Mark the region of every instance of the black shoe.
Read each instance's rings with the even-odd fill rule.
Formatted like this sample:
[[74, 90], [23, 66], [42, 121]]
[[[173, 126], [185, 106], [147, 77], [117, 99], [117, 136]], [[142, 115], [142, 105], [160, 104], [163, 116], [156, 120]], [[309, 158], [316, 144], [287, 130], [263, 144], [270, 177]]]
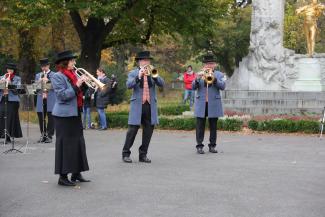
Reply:
[[146, 156], [142, 157], [139, 157], [139, 162], [147, 163], [151, 163], [151, 160]]
[[214, 148], [216, 147], [209, 147], [209, 152], [212, 153], [218, 153], [218, 151]]
[[52, 139], [48, 137], [46, 137], [44, 141], [44, 143], [52, 143]]
[[132, 163], [132, 161], [130, 157], [126, 156], [121, 159], [126, 163]]
[[197, 153], [200, 154], [205, 154], [205, 153], [202, 147], [198, 147], [197, 149]]
[[72, 182], [77, 182], [75, 181], [84, 182], [90, 182], [90, 180], [83, 179], [85, 178], [80, 174], [82, 173], [78, 173], [76, 174], [72, 174], [71, 179]]
[[45, 142], [45, 141], [47, 137], [43, 136], [42, 135], [38, 141], [36, 142], [41, 143]]
[[66, 177], [63, 177], [61, 175], [58, 181], [58, 185], [67, 186], [76, 186], [76, 184], [72, 182]]

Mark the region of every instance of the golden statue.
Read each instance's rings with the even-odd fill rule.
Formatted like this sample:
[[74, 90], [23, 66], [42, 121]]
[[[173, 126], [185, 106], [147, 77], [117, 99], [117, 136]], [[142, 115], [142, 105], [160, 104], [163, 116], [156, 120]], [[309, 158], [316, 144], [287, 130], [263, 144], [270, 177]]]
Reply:
[[312, 57], [314, 53], [315, 44], [317, 29], [317, 21], [318, 17], [320, 17], [322, 13], [325, 9], [325, 5], [319, 4], [317, 0], [311, 0], [311, 4], [301, 7], [296, 10], [297, 15], [303, 15], [304, 17], [304, 31], [306, 36], [307, 42], [307, 47], [308, 57]]

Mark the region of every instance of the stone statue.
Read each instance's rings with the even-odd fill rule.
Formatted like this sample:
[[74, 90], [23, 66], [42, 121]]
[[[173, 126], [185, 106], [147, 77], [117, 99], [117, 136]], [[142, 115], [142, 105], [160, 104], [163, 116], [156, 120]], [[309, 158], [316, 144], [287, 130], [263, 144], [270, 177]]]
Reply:
[[319, 4], [317, 0], [312, 0], [311, 4], [299, 8], [296, 10], [296, 14], [304, 16], [304, 31], [306, 36], [307, 44], [307, 48], [308, 56], [311, 57], [314, 55], [315, 42], [317, 30], [317, 20], [319, 16], [321, 16], [322, 12], [325, 10], [325, 6], [321, 4]]

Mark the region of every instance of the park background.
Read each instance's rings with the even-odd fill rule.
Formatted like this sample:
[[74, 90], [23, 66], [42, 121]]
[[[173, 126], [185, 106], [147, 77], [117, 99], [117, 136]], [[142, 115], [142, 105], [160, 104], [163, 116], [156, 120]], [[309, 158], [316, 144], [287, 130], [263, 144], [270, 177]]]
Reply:
[[[241, 7], [233, 0], [190, 0], [184, 1], [162, 0], [116, 0], [110, 1], [96, 0], [92, 1], [82, 0], [13, 0], [0, 2], [0, 68], [3, 75], [5, 63], [9, 61], [17, 62], [23, 83], [31, 83], [39, 69], [38, 60], [44, 57], [49, 57], [53, 63], [57, 52], [67, 49], [71, 49], [79, 55], [77, 66], [94, 73], [98, 67], [103, 67], [109, 76], [115, 74], [119, 82], [118, 90], [114, 102], [119, 105], [109, 106], [107, 110], [110, 127], [127, 127], [128, 101], [131, 92], [124, 86], [128, 71], [135, 67], [134, 57], [137, 52], [144, 49], [150, 50], [154, 58], [153, 64], [159, 69], [159, 74], [166, 80], [166, 87], [159, 91], [159, 99], [160, 129], [172, 129], [191, 130], [195, 128], [195, 121], [193, 117], [185, 117], [181, 114], [188, 109], [187, 105], [181, 105], [182, 97], [182, 91], [180, 83], [177, 79], [181, 73], [185, 71], [187, 65], [192, 65], [196, 72], [200, 69], [202, 55], [209, 51], [216, 56], [220, 65], [219, 69], [230, 77], [241, 60], [248, 54], [252, 8], [249, 1], [245, 7]], [[255, 131], [317, 133], [319, 129], [319, 115], [313, 114], [286, 114], [266, 116], [256, 116], [225, 110], [226, 117], [219, 122], [219, 129], [239, 131], [246, 127]], [[287, 0], [286, 4], [284, 32], [284, 46], [301, 54], [307, 53], [303, 28], [303, 19], [295, 15], [295, 9], [307, 3], [303, 0]], [[318, 24], [319, 30], [317, 37], [316, 53], [325, 53], [325, 17], [321, 16]], [[21, 111], [21, 119], [26, 120], [26, 112]], [[33, 113], [31, 120], [36, 121]]]

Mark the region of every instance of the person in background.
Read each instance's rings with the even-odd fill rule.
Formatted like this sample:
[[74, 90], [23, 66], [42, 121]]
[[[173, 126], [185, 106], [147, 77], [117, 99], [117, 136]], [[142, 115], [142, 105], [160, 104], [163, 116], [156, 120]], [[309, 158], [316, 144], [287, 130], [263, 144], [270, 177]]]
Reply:
[[92, 98], [94, 91], [93, 89], [88, 87], [87, 89], [86, 87], [83, 93], [84, 95], [83, 116], [83, 128], [86, 129], [93, 129], [91, 117], [91, 104]]
[[[50, 63], [48, 57], [40, 60], [41, 71], [35, 75], [35, 82], [41, 82], [41, 89], [37, 93], [37, 97], [36, 108], [39, 121], [39, 125], [41, 134], [41, 136], [38, 142], [41, 143], [52, 143], [52, 138], [54, 134], [54, 120], [52, 116], [52, 110], [54, 106], [56, 98], [53, 88], [49, 90], [42, 86], [48, 84], [46, 83], [51, 83], [52, 77], [56, 73], [50, 70]], [[46, 125], [46, 115], [48, 120]]]
[[[98, 130], [107, 130], [108, 127], [107, 122], [105, 110], [109, 102], [109, 93], [111, 88], [108, 88], [103, 90], [97, 89], [95, 96], [96, 100], [95, 103], [99, 117], [99, 122], [100, 126], [99, 126]], [[106, 75], [105, 71], [101, 68], [100, 68], [96, 70], [97, 78], [97, 79], [104, 84], [109, 84], [110, 86], [110, 80]]]
[[195, 73], [194, 73], [191, 65], [190, 64], [187, 68], [187, 71], [183, 73], [183, 79], [185, 91], [184, 92], [184, 97], [183, 102], [185, 105], [187, 101], [189, 98], [190, 108], [191, 110], [194, 102], [194, 96], [195, 92], [196, 91], [192, 90], [192, 83], [195, 79], [196, 77]]
[[111, 89], [109, 93], [109, 101], [111, 106], [112, 104], [112, 106], [116, 104], [114, 100], [115, 100], [116, 92], [118, 84], [118, 82], [116, 76], [113, 74], [112, 73], [111, 80]]
[[[6, 138], [5, 144], [11, 142], [11, 138], [20, 138], [23, 136], [22, 133], [19, 116], [19, 108], [20, 98], [16, 90], [2, 89], [0, 92], [0, 138]], [[0, 77], [0, 83], [6, 83], [9, 85], [21, 85], [21, 78], [17, 74], [17, 68], [16, 64], [12, 63], [8, 63], [6, 66], [6, 73]], [[7, 132], [5, 135], [4, 129], [7, 124]]]

